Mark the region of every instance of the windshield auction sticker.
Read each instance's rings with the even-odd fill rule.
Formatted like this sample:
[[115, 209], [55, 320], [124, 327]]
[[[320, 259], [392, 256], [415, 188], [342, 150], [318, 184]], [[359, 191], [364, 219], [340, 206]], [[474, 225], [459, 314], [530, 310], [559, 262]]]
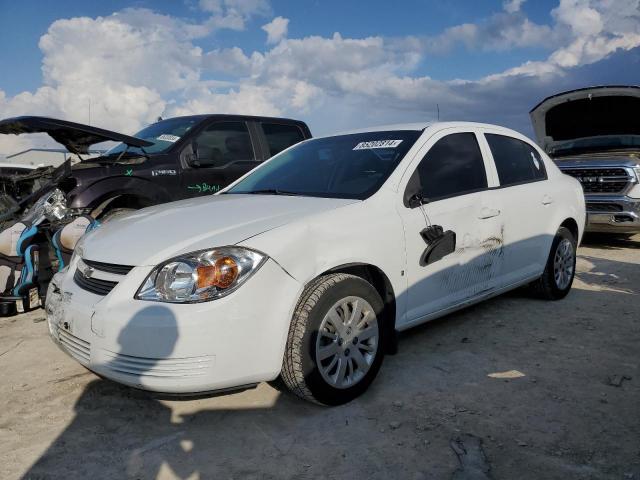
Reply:
[[361, 142], [354, 147], [353, 150], [373, 149], [380, 148], [396, 148], [404, 140], [379, 140], [375, 141]]
[[163, 134], [158, 137], [157, 136], [157, 140], [165, 141], [169, 142], [174, 143], [180, 139], [180, 137], [178, 136], [167, 134]]

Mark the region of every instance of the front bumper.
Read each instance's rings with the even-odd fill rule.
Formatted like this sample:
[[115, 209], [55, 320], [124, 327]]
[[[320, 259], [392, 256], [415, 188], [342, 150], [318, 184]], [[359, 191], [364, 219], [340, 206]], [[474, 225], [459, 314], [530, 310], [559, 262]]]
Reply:
[[172, 304], [136, 300], [132, 297], [153, 267], [135, 267], [105, 297], [83, 290], [73, 281], [74, 265], [66, 272], [56, 275], [50, 284], [46, 307], [50, 335], [61, 349], [87, 368], [102, 376], [136, 388], [171, 394], [194, 394], [237, 387], [275, 379], [279, 373], [291, 316], [302, 286], [272, 260], [268, 260], [241, 288], [226, 297], [208, 302], [189, 304]]
[[640, 233], [640, 199], [633, 199], [629, 197], [592, 195], [586, 195], [587, 213], [587, 221], [586, 232], [593, 232]]

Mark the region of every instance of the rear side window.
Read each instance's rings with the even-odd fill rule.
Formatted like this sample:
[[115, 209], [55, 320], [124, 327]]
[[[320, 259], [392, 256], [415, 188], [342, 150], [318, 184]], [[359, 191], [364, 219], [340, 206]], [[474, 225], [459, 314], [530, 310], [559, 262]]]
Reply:
[[[475, 134], [470, 132], [452, 134], [444, 137], [436, 142], [430, 149], [420, 163], [408, 185], [408, 189], [413, 188], [417, 191], [421, 191], [422, 195], [429, 200], [435, 200], [481, 190], [487, 188], [487, 178], [482, 155]], [[418, 182], [421, 187], [416, 188]]]
[[515, 138], [496, 134], [484, 134], [490, 147], [496, 166], [501, 186], [506, 186], [543, 180], [547, 178], [544, 164], [537, 150], [527, 143]]
[[269, 149], [269, 155], [272, 156], [301, 141], [305, 138], [300, 128], [294, 125], [290, 125], [270, 123], [262, 123], [262, 128], [266, 138]]
[[251, 140], [246, 124], [243, 122], [218, 122], [211, 125], [198, 135], [195, 142], [197, 147], [197, 158], [201, 167], [220, 167], [236, 161], [254, 160], [254, 155]]

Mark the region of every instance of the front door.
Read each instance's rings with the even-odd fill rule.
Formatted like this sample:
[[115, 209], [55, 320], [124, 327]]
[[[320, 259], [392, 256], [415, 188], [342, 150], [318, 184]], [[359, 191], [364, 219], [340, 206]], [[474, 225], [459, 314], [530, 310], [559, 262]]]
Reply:
[[[501, 209], [498, 194], [488, 189], [487, 167], [474, 132], [441, 133], [429, 140], [419, 154], [422, 158], [410, 177], [404, 190], [404, 200], [419, 192], [426, 203], [421, 206], [410, 205], [405, 200], [399, 208], [404, 225], [407, 258], [406, 271], [407, 278], [406, 323], [416, 323], [438, 312], [490, 291], [496, 287], [502, 268]], [[455, 233], [456, 241], [455, 250], [441, 259], [426, 265], [421, 260], [428, 245], [419, 232], [430, 226], [440, 226], [444, 232], [451, 231]]]
[[246, 122], [240, 121], [227, 121], [223, 122], [214, 122], [197, 135], [193, 144], [196, 151], [183, 171], [182, 182], [184, 197], [194, 197], [216, 193], [238, 178], [254, 168], [260, 163], [257, 159], [251, 137]]

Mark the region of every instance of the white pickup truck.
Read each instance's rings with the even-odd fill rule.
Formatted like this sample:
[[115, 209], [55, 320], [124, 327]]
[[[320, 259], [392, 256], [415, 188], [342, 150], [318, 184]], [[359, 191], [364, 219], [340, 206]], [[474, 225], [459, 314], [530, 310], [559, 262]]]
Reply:
[[585, 193], [588, 218], [586, 231], [618, 233], [624, 235], [640, 233], [640, 86], [599, 86], [560, 93], [544, 100], [531, 110], [530, 114], [538, 142], [563, 172], [579, 180]]

